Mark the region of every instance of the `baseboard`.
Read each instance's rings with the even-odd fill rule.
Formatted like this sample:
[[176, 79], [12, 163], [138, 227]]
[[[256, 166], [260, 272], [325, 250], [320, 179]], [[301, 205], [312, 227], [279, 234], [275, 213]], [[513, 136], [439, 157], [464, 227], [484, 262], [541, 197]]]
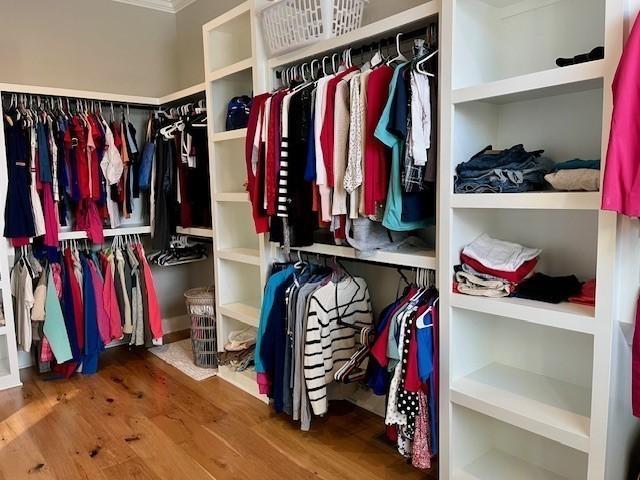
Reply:
[[[190, 328], [190, 320], [188, 315], [182, 315], [180, 316], [170, 317], [162, 319], [163, 330], [165, 334], [169, 334], [186, 330]], [[18, 353], [18, 365], [20, 369], [33, 367], [33, 361], [32, 354], [20, 351]], [[111, 348], [123, 345], [125, 343], [121, 341], [115, 341], [105, 347], [107, 348]]]

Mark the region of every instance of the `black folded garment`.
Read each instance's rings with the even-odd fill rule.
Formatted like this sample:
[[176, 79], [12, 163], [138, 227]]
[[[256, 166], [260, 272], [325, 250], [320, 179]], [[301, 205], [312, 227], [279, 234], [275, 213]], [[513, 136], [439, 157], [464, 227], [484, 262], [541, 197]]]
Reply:
[[517, 290], [512, 296], [527, 299], [541, 301], [556, 304], [567, 301], [569, 297], [579, 294], [581, 290], [581, 284], [575, 275], [559, 277], [552, 277], [539, 273], [535, 273], [532, 277], [519, 284]]
[[556, 59], [556, 64], [560, 67], [564, 67], [577, 64], [584, 63], [597, 60], [604, 58], [604, 47], [600, 46], [595, 48], [588, 53], [581, 54], [577, 55], [572, 58], [560, 58]]

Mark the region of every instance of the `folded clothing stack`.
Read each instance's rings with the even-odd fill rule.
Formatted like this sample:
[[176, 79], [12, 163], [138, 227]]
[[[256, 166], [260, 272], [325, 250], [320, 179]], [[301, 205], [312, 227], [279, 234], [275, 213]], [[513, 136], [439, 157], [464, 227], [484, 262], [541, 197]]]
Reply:
[[580, 293], [570, 297], [568, 299], [569, 302], [579, 304], [591, 306], [595, 306], [596, 283], [596, 279], [592, 279], [582, 284]]
[[556, 277], [552, 277], [539, 273], [535, 273], [532, 277], [520, 284], [514, 296], [521, 298], [534, 300], [557, 304], [569, 300], [569, 298], [580, 294], [582, 285], [575, 275]]
[[243, 372], [255, 364], [255, 355], [256, 333], [255, 329], [248, 328], [244, 330], [231, 332], [229, 336], [229, 340], [224, 347], [225, 351], [218, 354], [218, 361], [220, 365], [227, 365], [237, 372]]
[[454, 289], [459, 292], [471, 295], [493, 297], [506, 297], [513, 293], [515, 287], [529, 276], [537, 264], [537, 259], [542, 252], [540, 249], [529, 248], [515, 243], [494, 239], [487, 234], [483, 234], [463, 248], [461, 256], [462, 265], [456, 269], [456, 282]]
[[542, 156], [543, 150], [527, 152], [521, 144], [505, 150], [494, 151], [492, 146], [487, 147], [472, 157], [469, 161], [459, 164], [456, 169], [456, 175], [454, 187], [455, 193], [517, 193], [545, 189], [544, 176], [553, 171], [554, 165], [551, 160]]
[[544, 179], [556, 190], [561, 191], [598, 191], [600, 184], [600, 160], [588, 160], [574, 159], [556, 165], [553, 172], [545, 175]]

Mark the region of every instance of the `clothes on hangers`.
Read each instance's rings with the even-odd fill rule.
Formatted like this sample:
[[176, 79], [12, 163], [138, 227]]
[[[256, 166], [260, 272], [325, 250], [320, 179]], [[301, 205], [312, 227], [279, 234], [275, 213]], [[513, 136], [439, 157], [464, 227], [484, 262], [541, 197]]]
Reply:
[[184, 236], [173, 236], [168, 249], [161, 251], [154, 252], [148, 256], [148, 261], [154, 264], [167, 267], [196, 262], [207, 259], [209, 255], [207, 247], [204, 243], [193, 242]]
[[[42, 263], [38, 269], [33, 269], [26, 253], [19, 256], [11, 274], [12, 291], [18, 332], [18, 344], [26, 352], [35, 346], [38, 367], [41, 372], [51, 371], [57, 376], [68, 377], [79, 369], [86, 375], [98, 371], [99, 355], [109, 343], [115, 340], [129, 340], [132, 345], [149, 345], [161, 343], [163, 334], [160, 313], [151, 274], [142, 246], [136, 241], [122, 242], [116, 237], [111, 247], [98, 252], [63, 245], [58, 252], [37, 251]], [[119, 304], [116, 286], [119, 280], [122, 292], [131, 302]], [[115, 273], [114, 264], [121, 260], [127, 267], [119, 265], [119, 274]], [[34, 282], [37, 286], [35, 295], [33, 289]]]
[[431, 460], [438, 452], [437, 414], [438, 390], [438, 291], [426, 286], [425, 275], [420, 276], [420, 285], [409, 285], [399, 299], [383, 309], [378, 321], [374, 323], [368, 286], [363, 278], [354, 277], [337, 265], [334, 270], [301, 261], [295, 264], [274, 264], [273, 272], [266, 284], [255, 352], [255, 361], [260, 391], [273, 399], [276, 412], [285, 413], [296, 421], [300, 421], [302, 430], [309, 430], [313, 416], [329, 414], [329, 399], [339, 394], [339, 384], [361, 383], [371, 388], [375, 394], [388, 396], [386, 424], [399, 433], [399, 449], [418, 468], [430, 468]]
[[138, 151], [135, 129], [123, 111], [121, 122], [112, 121], [109, 125], [99, 110], [89, 112], [83, 102], [78, 101], [75, 113], [63, 108], [61, 103], [55, 107], [52, 99], [35, 100], [20, 96], [17, 102], [11, 101], [4, 118], [9, 181], [5, 214], [5, 237], [10, 238], [14, 246], [26, 245], [32, 237], [42, 237], [45, 246], [57, 248], [60, 226], [72, 225], [75, 230], [86, 231], [92, 243], [101, 244], [104, 239], [102, 231], [103, 227], [115, 228], [119, 226], [121, 217], [128, 218], [133, 211], [132, 188], [137, 185]]
[[190, 104], [181, 108], [174, 114], [167, 116], [156, 115], [149, 118], [147, 126], [147, 143], [144, 147], [141, 184], [143, 190], [150, 189], [151, 206], [150, 213], [153, 240], [152, 245], [155, 251], [169, 250], [171, 237], [175, 233], [177, 225], [186, 228], [196, 226], [210, 229], [212, 220], [209, 177], [208, 139], [202, 113], [197, 113], [194, 105]]
[[312, 245], [316, 239], [314, 232], [320, 229], [330, 232], [333, 242], [345, 245], [353, 235], [348, 229], [347, 220], [368, 219], [382, 223], [387, 230], [399, 232], [411, 231], [432, 225], [435, 212], [435, 140], [435, 111], [436, 105], [435, 62], [429, 60], [429, 74], [417, 68], [418, 62], [427, 56], [428, 50], [417, 50], [414, 61], [396, 67], [378, 62], [373, 68], [368, 61], [361, 69], [346, 62], [334, 72], [317, 79], [297, 79], [277, 91], [254, 98], [245, 150], [249, 194], [257, 233], [270, 232], [270, 239], [285, 246], [298, 247]]
[[372, 325], [371, 307], [367, 285], [363, 279], [346, 275], [341, 279], [333, 279], [334, 272], [314, 266], [305, 267], [304, 271], [291, 264], [271, 276], [266, 286], [256, 346], [256, 368], [260, 390], [274, 399], [274, 406], [277, 412], [286, 412], [295, 419], [302, 419], [302, 429], [308, 430], [312, 414], [325, 415], [328, 407], [326, 387], [334, 381], [336, 373], [345, 365], [358, 350], [358, 341], [362, 329]]

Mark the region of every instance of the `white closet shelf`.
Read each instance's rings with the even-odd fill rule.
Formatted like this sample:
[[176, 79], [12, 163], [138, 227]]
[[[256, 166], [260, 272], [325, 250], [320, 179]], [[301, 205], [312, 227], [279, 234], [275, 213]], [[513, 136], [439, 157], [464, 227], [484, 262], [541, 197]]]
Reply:
[[600, 210], [600, 192], [568, 192], [544, 191], [543, 192], [505, 193], [452, 194], [450, 204], [454, 208], [512, 209], [569, 210]]
[[219, 193], [215, 194], [215, 200], [219, 202], [244, 203], [249, 203], [249, 197], [247, 192], [229, 192], [227, 193]]
[[412, 247], [394, 251], [377, 251], [371, 255], [365, 256], [360, 254], [352, 247], [323, 244], [317, 243], [308, 247], [292, 247], [292, 250], [314, 254], [317, 254], [348, 259], [355, 259], [368, 262], [386, 264], [406, 267], [436, 270], [437, 266], [437, 262], [436, 255], [434, 250], [428, 250]]
[[251, 10], [251, 6], [249, 1], [246, 1], [234, 8], [203, 25], [203, 32], [209, 32], [213, 31], [246, 13]]
[[255, 58], [251, 57], [235, 63], [231, 65], [221, 68], [209, 73], [207, 76], [207, 82], [213, 82], [243, 71], [253, 68]]
[[247, 134], [247, 129], [245, 128], [243, 129], [239, 129], [222, 132], [214, 133], [212, 138], [213, 142], [220, 142], [239, 139], [245, 139]]
[[236, 372], [227, 366], [219, 366], [218, 371], [218, 376], [228, 382], [240, 389], [250, 394], [268, 404], [268, 398], [265, 396], [260, 394], [258, 389], [255, 370], [247, 370], [243, 372]]
[[220, 305], [219, 308], [221, 314], [253, 327], [258, 328], [260, 315], [260, 300], [251, 300], [251, 301], [231, 303], [229, 304]]
[[21, 382], [15, 378], [11, 373], [9, 367], [9, 363], [3, 360], [0, 364], [0, 391], [11, 388], [20, 386]]
[[451, 294], [451, 306], [467, 310], [510, 318], [540, 325], [553, 327], [583, 333], [594, 334], [596, 328], [594, 307], [566, 302], [555, 304], [516, 298], [490, 298], [459, 294]]
[[229, 248], [227, 249], [219, 250], [217, 253], [218, 258], [231, 261], [253, 265], [260, 266], [261, 264], [260, 252], [256, 249], [240, 248]]
[[[105, 229], [103, 233], [105, 238], [107, 238], [124, 235], [146, 235], [151, 233], [151, 226], [123, 226], [115, 229]], [[86, 231], [68, 231], [59, 233], [59, 239], [62, 240], [84, 239], [88, 238]]]
[[501, 104], [571, 93], [594, 89], [602, 86], [606, 66], [604, 59], [566, 67], [556, 68], [495, 81], [452, 90], [452, 103], [457, 104], [478, 101]]
[[306, 59], [323, 53], [341, 49], [346, 46], [353, 47], [363, 43], [372, 38], [380, 38], [386, 33], [400, 30], [410, 26], [416, 26], [437, 15], [440, 10], [440, 0], [432, 0], [421, 5], [407, 9], [402, 12], [362, 27], [346, 34], [326, 40], [322, 40], [303, 48], [281, 56], [271, 58], [268, 62], [268, 69], [274, 69]]
[[177, 227], [176, 229], [176, 233], [182, 235], [186, 235], [194, 237], [205, 238], [213, 238], [214, 234], [213, 229], [206, 228], [190, 227], [189, 228]]
[[549, 377], [497, 363], [493, 363], [464, 377], [452, 380], [451, 402], [553, 440], [583, 452], [589, 452], [589, 432], [590, 420], [589, 415], [591, 394], [589, 389]]
[[155, 106], [160, 105], [159, 98], [155, 97], [149, 97], [126, 95], [104, 92], [90, 91], [28, 85], [0, 83], [0, 92], [9, 92], [22, 93], [36, 95], [55, 96], [95, 100], [108, 102], [137, 104]]
[[512, 480], [516, 479], [521, 480], [570, 480], [566, 477], [560, 476], [550, 471], [496, 449], [492, 449], [460, 470], [453, 474], [453, 480]]
[[205, 92], [206, 87], [206, 83], [203, 82], [170, 94], [160, 98], [158, 104], [163, 105], [194, 95]]

